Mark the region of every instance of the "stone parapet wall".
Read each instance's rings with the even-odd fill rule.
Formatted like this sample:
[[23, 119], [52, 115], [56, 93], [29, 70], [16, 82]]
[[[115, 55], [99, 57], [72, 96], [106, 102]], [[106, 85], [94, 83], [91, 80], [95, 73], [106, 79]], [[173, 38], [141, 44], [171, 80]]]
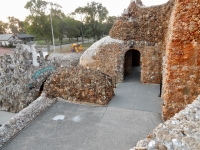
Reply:
[[78, 66], [80, 67], [68, 68], [62, 68], [58, 70], [53, 74], [51, 76], [46, 82], [44, 86], [44, 94], [45, 92], [47, 97], [52, 98], [59, 97], [69, 101], [78, 102], [78, 103], [85, 102], [93, 103], [103, 105], [107, 104], [112, 98], [114, 95], [114, 85], [112, 81], [112, 78], [105, 74], [104, 74], [97, 70], [92, 69], [88, 69]]
[[43, 112], [57, 101], [57, 99], [49, 99], [45, 97], [45, 94], [42, 94], [38, 99], [33, 102], [27, 107], [21, 111], [12, 118], [10, 120], [0, 127], [0, 149], [11, 139], [18, 133], [33, 121]]
[[200, 31], [199, 33], [200, 27], [200, 21], [199, 23], [200, 15], [200, 1], [176, 1], [174, 11], [173, 11], [169, 26], [170, 26], [166, 39], [166, 61], [164, 65], [164, 76], [163, 92], [162, 97], [164, 101], [163, 106], [163, 115], [165, 120], [170, 118], [176, 113], [183, 109], [195, 99], [200, 93], [200, 72], [199, 74], [200, 66]]
[[65, 53], [67, 54], [59, 53], [51, 53], [53, 54], [49, 55], [48, 60], [50, 60], [50, 61], [55, 63], [56, 67], [70, 67], [77, 66], [79, 63], [80, 58], [82, 54], [78, 53]]
[[153, 132], [149, 134], [147, 138], [138, 142], [135, 148], [131, 149], [134, 150], [199, 150], [200, 146], [200, 127], [199, 129], [200, 123], [200, 96], [198, 96], [198, 97], [193, 103], [188, 105], [184, 110], [182, 110], [173, 117], [165, 122], [166, 123], [162, 123], [157, 127], [153, 130]]

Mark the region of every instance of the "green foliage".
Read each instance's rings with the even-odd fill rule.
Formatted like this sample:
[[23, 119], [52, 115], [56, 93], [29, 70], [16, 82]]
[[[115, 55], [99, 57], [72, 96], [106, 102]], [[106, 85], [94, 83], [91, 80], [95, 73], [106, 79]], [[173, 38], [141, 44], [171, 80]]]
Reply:
[[117, 18], [116, 16], [109, 16], [104, 24], [104, 34], [108, 35], [110, 30], [112, 27]]
[[3, 22], [3, 21], [0, 20], [0, 34], [2, 34], [6, 33], [8, 28], [8, 24]]
[[19, 20], [19, 19], [16, 18], [12, 16], [9, 16], [8, 19], [9, 20], [8, 25], [9, 29], [13, 32], [11, 33], [25, 33], [24, 24], [24, 22]]
[[[51, 19], [52, 16], [52, 24], [54, 32], [54, 37], [57, 38], [59, 37], [59, 25], [61, 18], [65, 16], [61, 11], [61, 6], [57, 4], [46, 2], [48, 1], [38, 0], [36, 3], [36, 0], [31, 0], [26, 3], [25, 8], [29, 10], [31, 14], [30, 15], [26, 17], [25, 24], [25, 28], [27, 32], [36, 36], [36, 37], [44, 39], [47, 45], [49, 51], [49, 44], [52, 40]], [[51, 11], [50, 9], [51, 14], [47, 13], [48, 9], [48, 4], [52, 5], [51, 6]]]
[[11, 43], [9, 43], [7, 47], [12, 48], [16, 47]]
[[93, 36], [94, 39], [98, 40], [105, 35], [108, 35], [111, 28], [113, 24], [116, 17], [112, 16], [113, 17], [108, 17], [108, 11], [105, 6], [104, 8], [101, 3], [99, 3], [92, 1], [94, 2], [88, 3], [87, 2], [87, 6], [83, 7], [80, 7], [76, 8], [72, 15], [76, 15], [80, 16], [85, 28], [83, 28], [84, 30], [84, 36], [89, 38]]

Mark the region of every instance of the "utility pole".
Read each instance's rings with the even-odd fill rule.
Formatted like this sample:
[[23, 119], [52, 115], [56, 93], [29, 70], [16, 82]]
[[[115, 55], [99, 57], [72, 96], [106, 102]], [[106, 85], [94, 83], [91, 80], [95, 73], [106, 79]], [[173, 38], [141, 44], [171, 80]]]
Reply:
[[[52, 7], [53, 3], [51, 2], [47, 2], [51, 5], [50, 16], [51, 23], [52, 37], [53, 44], [54, 50], [54, 54], [55, 52], [55, 48], [54, 35], [52, 21], [52, 13], [51, 15], [52, 11]], [[36, 4], [37, 4], [37, 0], [36, 0]]]
[[50, 16], [51, 23], [52, 37], [53, 44], [54, 50], [54, 54], [55, 52], [55, 48], [54, 35], [53, 31], [52, 18], [52, 5], [54, 4], [50, 3], [51, 7]]

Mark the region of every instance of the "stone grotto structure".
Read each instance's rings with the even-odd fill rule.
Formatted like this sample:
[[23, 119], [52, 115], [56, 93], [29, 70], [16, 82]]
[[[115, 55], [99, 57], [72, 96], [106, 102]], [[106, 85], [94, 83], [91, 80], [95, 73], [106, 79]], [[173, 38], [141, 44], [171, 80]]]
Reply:
[[[103, 38], [95, 43], [82, 54], [69, 54], [65, 55], [61, 54], [51, 54], [47, 59], [41, 54], [37, 54], [34, 45], [20, 45], [13, 51], [13, 55], [7, 55], [0, 57], [0, 110], [15, 112], [22, 110], [16, 118], [22, 125], [24, 121], [21, 117], [21, 113], [29, 116], [34, 110], [37, 117], [44, 108], [48, 107], [56, 101], [56, 97], [60, 97], [67, 100], [75, 102], [88, 102], [105, 105], [109, 102], [114, 95], [113, 89], [117, 82], [122, 82], [125, 74], [131, 74], [133, 66], [141, 66], [141, 82], [145, 84], [163, 84], [162, 89], [162, 114], [163, 120], [168, 120], [164, 123], [159, 125], [146, 139], [139, 141], [134, 150], [151, 150], [156, 149], [161, 150], [172, 149], [199, 150], [199, 146], [200, 132], [199, 130], [200, 112], [200, 73], [200, 0], [170, 0], [165, 4], [156, 6], [146, 7], [142, 4], [141, 0], [131, 0], [130, 4], [116, 21], [110, 31], [109, 36]], [[0, 127], [0, 148], [9, 138], [23, 128], [21, 127], [17, 130], [8, 128], [14, 127], [15, 121], [11, 120], [9, 123]], [[23, 108], [29, 110], [29, 115], [25, 112]], [[6, 134], [9, 129], [11, 135]], [[39, 107], [41, 103], [46, 105]], [[36, 116], [32, 115], [33, 119]], [[31, 119], [26, 121], [30, 122]]]
[[117, 20], [110, 31], [110, 36], [104, 38], [92, 45], [80, 58], [80, 64], [86, 67], [98, 69], [112, 77], [117, 82], [123, 81], [124, 74], [129, 74], [133, 65], [141, 65], [141, 82], [150, 84], [154, 83], [158, 84], [162, 82], [163, 83], [162, 90], [162, 110], [163, 119], [165, 120], [169, 119], [177, 113], [195, 100], [200, 93], [199, 66], [200, 56], [199, 58], [200, 48], [200, 31], [199, 33], [200, 23], [199, 21], [200, 17], [200, 2], [197, 0], [188, 1], [182, 0], [169, 0], [166, 4], [149, 7], [145, 7], [140, 0], [132, 0], [129, 6]]

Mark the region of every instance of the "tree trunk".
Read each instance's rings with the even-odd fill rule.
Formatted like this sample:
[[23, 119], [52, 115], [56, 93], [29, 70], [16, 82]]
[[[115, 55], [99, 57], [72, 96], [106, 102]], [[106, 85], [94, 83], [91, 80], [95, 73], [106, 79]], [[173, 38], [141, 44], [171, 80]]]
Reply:
[[50, 49], [50, 44], [48, 40], [46, 39], [44, 39], [47, 45], [47, 51], [49, 55]]
[[84, 44], [84, 40], [82, 26], [81, 28], [81, 32], [82, 42], [82, 46]]
[[60, 40], [60, 49], [62, 49], [63, 42], [63, 38], [58, 39]]
[[77, 34], [77, 41], [78, 43], [78, 38], [79, 38]]
[[50, 49], [50, 42], [48, 40], [47, 45], [47, 51], [49, 55]]

